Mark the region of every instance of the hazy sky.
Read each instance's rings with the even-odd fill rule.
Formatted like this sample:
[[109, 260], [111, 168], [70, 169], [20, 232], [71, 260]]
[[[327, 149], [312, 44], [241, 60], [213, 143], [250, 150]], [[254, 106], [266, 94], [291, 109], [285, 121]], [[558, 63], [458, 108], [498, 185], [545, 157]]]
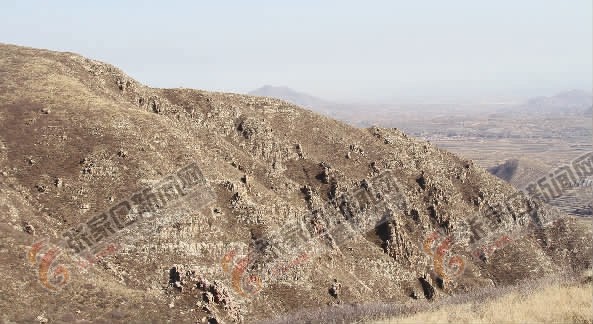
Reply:
[[237, 92], [246, 92], [266, 84], [282, 85], [330, 99], [377, 99], [412, 96], [497, 97], [543, 95], [577, 87], [591, 92], [593, 68], [592, 39], [592, 0], [507, 0], [485, 1], [472, 0], [396, 1], [160, 1], [49, 1], [37, 2], [4, 0], [0, 5], [0, 42], [74, 52], [114, 64], [141, 82], [158, 87], [184, 87]]

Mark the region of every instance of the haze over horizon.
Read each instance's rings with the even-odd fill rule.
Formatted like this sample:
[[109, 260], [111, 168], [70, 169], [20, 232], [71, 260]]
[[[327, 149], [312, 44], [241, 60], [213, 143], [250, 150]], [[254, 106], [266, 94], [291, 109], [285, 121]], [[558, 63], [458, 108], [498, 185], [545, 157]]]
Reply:
[[381, 1], [362, 4], [349, 1], [316, 3], [309, 1], [289, 4], [266, 1], [254, 3], [197, 3], [119, 2], [83, 3], [67, 1], [61, 6], [40, 2], [16, 2], [0, 10], [0, 42], [74, 52], [119, 66], [127, 73], [145, 84], [156, 87], [181, 87], [230, 92], [246, 93], [267, 84], [282, 85], [331, 101], [365, 100], [386, 101], [404, 98], [451, 98], [472, 99], [495, 98], [525, 98], [578, 89], [590, 92], [592, 87], [592, 5], [590, 1], [573, 1], [570, 7], [556, 1], [505, 1], [492, 2], [459, 1], [410, 3]]

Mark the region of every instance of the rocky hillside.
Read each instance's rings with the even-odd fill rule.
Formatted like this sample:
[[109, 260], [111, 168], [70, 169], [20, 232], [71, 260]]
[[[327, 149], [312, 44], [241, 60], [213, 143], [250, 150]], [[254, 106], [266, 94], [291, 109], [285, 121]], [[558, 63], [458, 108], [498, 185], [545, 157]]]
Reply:
[[[414, 140], [396, 129], [358, 129], [276, 99], [187, 89], [155, 89], [142, 85], [112, 66], [76, 55], [0, 44], [0, 218], [2, 250], [0, 260], [2, 296], [0, 306], [3, 320], [146, 322], [253, 321], [309, 308], [347, 303], [391, 302], [403, 303], [416, 298], [436, 299], [490, 285], [507, 285], [526, 278], [535, 278], [567, 268], [578, 269], [591, 266], [591, 231], [572, 218], [564, 217], [552, 228], [531, 234], [490, 255], [485, 262], [472, 260], [470, 241], [477, 225], [473, 216], [479, 213], [503, 232], [535, 223], [560, 213], [522, 196], [516, 201], [529, 213], [519, 217], [508, 212], [485, 213], [516, 193], [511, 186], [470, 162], [425, 142]], [[217, 198], [206, 207], [192, 211], [186, 219], [161, 219], [148, 222], [154, 226], [134, 229], [108, 243], [118, 246], [83, 272], [71, 250], [65, 250], [44, 273], [36, 266], [45, 260], [26, 258], [32, 247], [44, 237], [57, 245], [62, 233], [110, 209], [115, 204], [194, 161]], [[340, 245], [328, 232], [311, 248], [314, 253], [298, 261], [282, 260], [284, 267], [280, 279], [263, 279], [259, 293], [247, 297], [239, 295], [224, 264], [238, 262], [229, 252], [245, 255], [269, 235], [297, 218], [318, 228], [347, 221], [348, 215], [336, 201], [346, 191], [363, 187], [384, 170], [391, 170], [405, 199], [405, 206], [386, 201], [385, 222]], [[457, 235], [449, 256], [458, 255], [465, 259], [463, 273], [453, 281], [444, 281], [435, 274], [433, 258], [422, 249], [425, 238], [436, 230]], [[40, 283], [50, 279], [64, 282], [64, 270], [57, 263], [68, 269], [67, 284], [57, 291], [47, 291]], [[333, 219], [320, 220], [317, 213], [321, 206], [333, 210]], [[264, 259], [248, 264], [248, 274], [260, 269]]]

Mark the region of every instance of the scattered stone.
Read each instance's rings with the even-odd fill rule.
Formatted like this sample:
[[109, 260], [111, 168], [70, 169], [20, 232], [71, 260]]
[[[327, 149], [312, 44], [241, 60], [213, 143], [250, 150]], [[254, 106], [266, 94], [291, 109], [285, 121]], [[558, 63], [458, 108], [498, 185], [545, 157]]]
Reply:
[[214, 296], [214, 300], [216, 303], [220, 303], [229, 304], [230, 299], [230, 295], [224, 286], [222, 282], [215, 280], [210, 290]]
[[8, 173], [4, 171], [0, 173], [2, 174], [1, 175], [6, 177], [7, 175], [8, 177]]
[[49, 114], [51, 111], [52, 110], [48, 107], [44, 107], [46, 108], [42, 108], [41, 111], [43, 114]]
[[254, 118], [247, 118], [240, 123], [237, 129], [237, 130], [241, 132], [243, 137], [246, 139], [250, 139], [251, 138], [255, 135], [261, 133], [265, 127], [266, 126], [259, 121]]
[[302, 146], [300, 143], [298, 143], [295, 145], [296, 151], [297, 149], [297, 154], [301, 159], [305, 158]]
[[213, 307], [209, 305], [205, 305], [202, 307], [202, 311], [207, 312], [205, 313], [210, 314], [214, 313], [214, 308], [211, 308]]
[[423, 170], [421, 174], [416, 180], [416, 183], [419, 185], [422, 190], [426, 190], [426, 180]]
[[55, 186], [59, 188], [63, 187], [63, 180], [61, 178], [57, 178], [54, 182]]
[[183, 276], [182, 271], [179, 266], [173, 266], [169, 271], [169, 286], [175, 288], [180, 291], [183, 291]]
[[424, 293], [425, 297], [429, 300], [433, 298], [435, 294], [435, 290], [432, 284], [432, 280], [430, 276], [426, 274], [422, 275], [424, 276], [418, 278], [422, 286]]
[[329, 184], [330, 180], [330, 176], [331, 168], [323, 162], [321, 162], [320, 165], [323, 169], [323, 171], [315, 177], [323, 183], [325, 184]]
[[205, 279], [200, 277], [199, 279], [198, 277], [196, 284], [197, 288], [198, 288], [202, 290], [206, 290], [204, 291], [210, 290], [211, 286], [211, 285], [208, 280]]
[[232, 164], [231, 165], [236, 168], [240, 171], [245, 171], [245, 168], [240, 164], [234, 161], [230, 163]]
[[126, 151], [120, 149], [117, 154], [118, 156], [124, 158], [128, 156], [126, 155], [128, 155]]
[[118, 87], [120, 91], [125, 91], [131, 84], [131, 82], [129, 81], [125, 81], [121, 79], [118, 79], [116, 82]]
[[161, 105], [157, 100], [153, 100], [150, 102], [150, 106], [153, 112], [159, 114], [163, 113], [164, 111], [163, 107], [161, 107]]
[[23, 227], [25, 232], [31, 235], [35, 235], [35, 230], [34, 226], [26, 222], [24, 222], [24, 226]]
[[203, 300], [207, 303], [209, 304], [213, 304], [214, 302], [214, 295], [209, 291], [207, 291], [202, 294], [202, 296]]
[[370, 164], [370, 166], [374, 173], [379, 173], [380, 171], [380, 170], [376, 162], [374, 161], [373, 160]]
[[305, 186], [301, 187], [301, 191], [304, 195], [305, 193], [305, 200], [309, 203], [312, 201], [313, 197], [313, 189], [308, 185], [303, 185]]
[[40, 323], [47, 323], [50, 321], [47, 318], [42, 315], [38, 315], [40, 316], [37, 316], [36, 321]]
[[332, 297], [333, 296], [334, 298], [338, 298], [341, 292], [342, 284], [337, 281], [339, 280], [335, 279], [334, 280], [328, 291]]
[[355, 144], [351, 144], [349, 147], [350, 151], [358, 154], [362, 156], [366, 155], [365, 154], [364, 150], [359, 146]]
[[334, 180], [331, 184], [330, 186], [330, 190], [328, 193], [328, 197], [330, 200], [334, 200], [337, 198], [340, 188], [338, 183]]

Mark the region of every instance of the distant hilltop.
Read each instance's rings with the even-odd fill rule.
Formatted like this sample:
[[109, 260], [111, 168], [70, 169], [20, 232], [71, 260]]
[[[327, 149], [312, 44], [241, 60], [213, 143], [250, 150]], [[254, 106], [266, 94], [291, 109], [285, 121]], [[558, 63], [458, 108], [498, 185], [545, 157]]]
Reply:
[[593, 97], [590, 92], [579, 90], [572, 90], [564, 92], [549, 97], [541, 96], [530, 99], [526, 104], [527, 108], [539, 110], [554, 110], [559, 109], [563, 110], [568, 109], [577, 109], [581, 110], [584, 108], [589, 108], [593, 103]]
[[301, 92], [296, 91], [288, 87], [284, 86], [278, 86], [264, 85], [264, 86], [252, 91], [247, 94], [252, 95], [269, 97], [283, 100], [296, 105], [306, 108], [311, 109], [320, 107], [328, 104], [328, 102], [324, 100], [314, 96]]

